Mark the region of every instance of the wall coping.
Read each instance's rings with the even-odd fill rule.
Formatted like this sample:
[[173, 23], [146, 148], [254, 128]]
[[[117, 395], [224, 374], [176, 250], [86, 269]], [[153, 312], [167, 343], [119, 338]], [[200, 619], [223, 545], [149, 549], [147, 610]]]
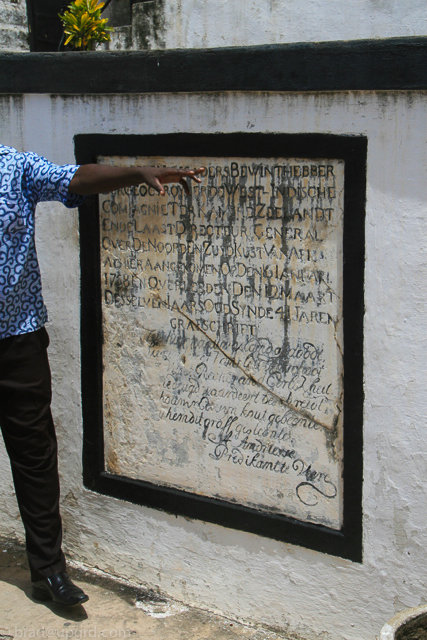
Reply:
[[162, 50], [150, 51], [31, 53], [0, 53], [0, 93], [5, 94], [118, 94], [244, 91], [272, 91], [289, 92], [361, 90], [370, 91], [427, 90], [427, 36], [370, 40], [342, 41], [269, 45], [225, 48]]

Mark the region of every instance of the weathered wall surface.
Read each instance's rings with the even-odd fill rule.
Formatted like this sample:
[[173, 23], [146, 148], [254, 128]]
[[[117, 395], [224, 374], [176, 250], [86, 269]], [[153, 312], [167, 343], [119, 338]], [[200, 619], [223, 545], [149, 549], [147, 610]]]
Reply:
[[29, 50], [28, 37], [28, 29], [26, 3], [25, 0], [0, 0], [0, 51], [7, 51], [20, 52]]
[[251, 158], [167, 157], [99, 157], [99, 162], [207, 167], [203, 186], [194, 185], [189, 199], [180, 187], [165, 185], [166, 198], [155, 195], [144, 185], [135, 190], [124, 189], [101, 196], [99, 205], [101, 257], [105, 468], [111, 473], [253, 507], [259, 512], [280, 513], [340, 530], [342, 525], [343, 378], [342, 265], [343, 244], [344, 162], [271, 158]]
[[[373, 639], [384, 622], [397, 610], [425, 603], [427, 590], [426, 528], [425, 521], [427, 457], [425, 438], [427, 403], [425, 391], [426, 369], [426, 259], [425, 230], [427, 215], [426, 151], [427, 111], [424, 93], [351, 93], [325, 94], [244, 94], [53, 97], [45, 95], [26, 95], [21, 98], [3, 96], [0, 102], [0, 137], [3, 143], [42, 154], [59, 163], [73, 162], [73, 136], [78, 133], [146, 133], [239, 131], [362, 134], [368, 137], [365, 304], [364, 533], [364, 559], [360, 564], [246, 533], [176, 517], [92, 493], [82, 487], [79, 298], [79, 244], [77, 214], [55, 204], [39, 206], [37, 240], [50, 323], [54, 397], [53, 410], [58, 430], [66, 552], [73, 558], [162, 591], [174, 597], [230, 615], [295, 631], [306, 638]], [[24, 538], [13, 495], [8, 464], [2, 447], [0, 469], [2, 484], [0, 533]]]
[[291, 0], [284, 2], [273, 0], [240, 0], [236, 2], [221, 0], [213, 3], [208, 0], [154, 0], [133, 5], [132, 28], [126, 26], [118, 27], [109, 46], [113, 49], [129, 49], [198, 48], [300, 42], [311, 42], [421, 35], [427, 34], [427, 8], [424, 0], [407, 0], [402, 3], [395, 0], [357, 0], [345, 3], [338, 0], [331, 0], [326, 3], [319, 0]]
[[[118, 2], [115, 16], [111, 4], [103, 16], [111, 18], [111, 24], [119, 24], [106, 48], [128, 50], [183, 48], [198, 48], [298, 42], [309, 42], [422, 35], [427, 34], [427, 8], [423, 0], [407, 0], [403, 3], [392, 0], [359, 0], [349, 3], [332, 0], [326, 4], [320, 0], [290, 0], [286, 3], [275, 0], [241, 0], [237, 2], [220, 1], [213, 3], [208, 0], [153, 0], [134, 4], [131, 18], [128, 2]], [[0, 51], [25, 51], [29, 50], [26, 0], [0, 0]], [[128, 19], [132, 26], [124, 24]]]

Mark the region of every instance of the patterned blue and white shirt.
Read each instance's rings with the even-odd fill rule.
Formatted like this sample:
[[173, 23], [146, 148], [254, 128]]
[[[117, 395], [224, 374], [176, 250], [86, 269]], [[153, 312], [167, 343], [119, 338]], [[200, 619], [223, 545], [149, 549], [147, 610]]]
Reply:
[[67, 207], [77, 207], [85, 197], [68, 193], [68, 187], [78, 167], [74, 165], [58, 166], [33, 153], [20, 153], [13, 148], [0, 145], [0, 339], [10, 336], [28, 333], [43, 327], [47, 319], [47, 311], [43, 301], [41, 280], [35, 244], [35, 211], [37, 203], [43, 201], [60, 201]]

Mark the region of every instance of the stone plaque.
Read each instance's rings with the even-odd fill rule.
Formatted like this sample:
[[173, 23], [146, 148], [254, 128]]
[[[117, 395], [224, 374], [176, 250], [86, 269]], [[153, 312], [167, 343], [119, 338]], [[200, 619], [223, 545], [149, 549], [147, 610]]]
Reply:
[[193, 186], [189, 197], [179, 185], [166, 185], [164, 198], [144, 185], [100, 197], [101, 269], [103, 338], [103, 394], [105, 470], [114, 474], [274, 513], [339, 530], [343, 520], [343, 326], [342, 322], [344, 161], [335, 159], [171, 157], [99, 157], [98, 162], [122, 165], [144, 164], [158, 166], [207, 167], [201, 186]]

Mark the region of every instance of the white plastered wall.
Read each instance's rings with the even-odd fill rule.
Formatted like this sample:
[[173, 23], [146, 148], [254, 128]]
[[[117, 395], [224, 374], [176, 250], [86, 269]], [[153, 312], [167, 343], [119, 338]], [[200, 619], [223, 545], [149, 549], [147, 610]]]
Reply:
[[268, 43], [341, 40], [418, 35], [427, 34], [427, 6], [423, 0], [355, 0], [344, 2], [340, 0], [330, 0], [326, 3], [322, 0], [244, 0], [211, 2], [207, 0], [164, 0], [166, 27], [165, 48], [195, 47], [236, 46]]
[[281, 43], [312, 42], [425, 35], [427, 31], [427, 6], [424, 0], [353, 0], [346, 2], [339, 0], [286, 0], [216, 0], [155, 0], [150, 3], [133, 5], [132, 29], [128, 26], [117, 28], [112, 37], [110, 48], [123, 49], [203, 48]]
[[[111, 48], [125, 49], [156, 48], [196, 48], [301, 42], [311, 42], [427, 35], [427, 5], [425, 0], [356, 0], [347, 3], [340, 0], [289, 0], [285, 2], [277, 0], [226, 0], [154, 0], [147, 9], [140, 2], [134, 9], [134, 36], [126, 37], [129, 27], [118, 27], [112, 37]], [[27, 16], [25, 0], [0, 0], [0, 51], [29, 51]]]
[[[237, 617], [294, 631], [306, 638], [327, 638], [333, 640], [374, 640], [384, 622], [398, 610], [427, 602], [427, 534], [426, 530], [427, 478], [426, 310], [427, 246], [426, 240], [427, 198], [427, 105], [424, 93], [353, 93], [319, 94], [245, 94], [52, 97], [32, 95], [21, 98], [3, 97], [0, 101], [0, 138], [2, 143], [37, 152], [59, 163], [73, 162], [73, 136], [78, 133], [143, 134], [177, 132], [314, 132], [368, 136], [365, 305], [365, 352], [364, 481], [364, 558], [361, 564], [219, 526], [172, 516], [93, 493], [83, 488], [81, 460], [82, 423], [80, 397], [79, 246], [77, 213], [54, 204], [39, 206], [37, 239], [47, 305], [50, 311], [51, 359], [54, 389], [53, 407], [59, 439], [65, 548], [70, 557], [163, 592], [178, 599]], [[7, 460], [1, 448], [0, 468], [2, 517], [0, 534], [24, 536], [16, 510]]]

